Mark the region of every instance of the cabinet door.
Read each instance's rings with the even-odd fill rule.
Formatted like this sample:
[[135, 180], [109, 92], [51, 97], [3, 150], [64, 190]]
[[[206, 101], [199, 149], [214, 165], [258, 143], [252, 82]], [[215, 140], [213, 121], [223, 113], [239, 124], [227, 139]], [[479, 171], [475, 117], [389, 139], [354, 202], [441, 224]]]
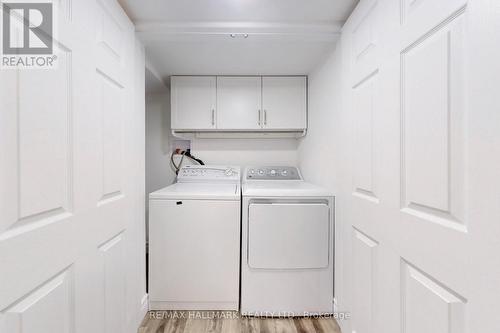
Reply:
[[216, 77], [200, 76], [173, 76], [171, 79], [171, 113], [172, 129], [177, 129], [181, 130], [194, 129], [202, 130], [207, 129], [215, 129], [216, 119]]
[[229, 130], [244, 130], [261, 129], [261, 77], [217, 77], [217, 101], [218, 105], [217, 114], [217, 123], [218, 129]]
[[263, 127], [266, 129], [278, 129], [282, 130], [289, 129], [306, 129], [306, 112], [307, 106], [306, 89], [306, 77], [301, 76], [299, 77], [263, 77], [263, 87], [262, 91], [263, 101]]

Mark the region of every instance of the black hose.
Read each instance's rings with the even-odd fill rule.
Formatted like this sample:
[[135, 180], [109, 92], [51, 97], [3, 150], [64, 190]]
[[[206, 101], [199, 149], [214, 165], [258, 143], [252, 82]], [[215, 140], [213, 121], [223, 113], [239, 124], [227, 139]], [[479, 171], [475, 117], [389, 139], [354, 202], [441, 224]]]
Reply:
[[[205, 165], [203, 161], [191, 155], [190, 148], [185, 151], [179, 152], [179, 150], [176, 150], [172, 152], [170, 159], [171, 163], [175, 169], [175, 173], [177, 176], [179, 172], [182, 165], [183, 160], [185, 156], [198, 163], [201, 165]], [[181, 159], [178, 165], [175, 163], [174, 159], [174, 155], [175, 155], [178, 154], [182, 155]]]

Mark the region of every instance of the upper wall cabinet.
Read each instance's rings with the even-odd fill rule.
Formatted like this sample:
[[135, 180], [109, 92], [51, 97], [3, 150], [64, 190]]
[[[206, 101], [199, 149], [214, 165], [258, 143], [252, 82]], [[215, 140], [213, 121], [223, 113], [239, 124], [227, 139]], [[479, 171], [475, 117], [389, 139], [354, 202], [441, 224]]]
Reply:
[[220, 76], [216, 77], [198, 76], [173, 76], [171, 80], [172, 126], [174, 133], [194, 133], [200, 136], [218, 136], [226, 136], [230, 133], [237, 135], [241, 133], [246, 136], [252, 134], [270, 136], [303, 136], [307, 127], [307, 78], [303, 76], [271, 76], [267, 77], [255, 76]]
[[307, 119], [306, 114], [307, 104], [306, 89], [306, 77], [262, 77], [262, 84], [263, 118], [262, 120], [263, 128], [268, 129], [284, 130], [297, 129], [306, 129], [306, 123]]
[[193, 130], [197, 130], [201, 129], [212, 130], [216, 128], [216, 76], [176, 76], [171, 78], [171, 122], [172, 129]]
[[262, 89], [261, 82], [261, 77], [217, 77], [217, 128], [228, 130], [253, 130], [261, 128]]

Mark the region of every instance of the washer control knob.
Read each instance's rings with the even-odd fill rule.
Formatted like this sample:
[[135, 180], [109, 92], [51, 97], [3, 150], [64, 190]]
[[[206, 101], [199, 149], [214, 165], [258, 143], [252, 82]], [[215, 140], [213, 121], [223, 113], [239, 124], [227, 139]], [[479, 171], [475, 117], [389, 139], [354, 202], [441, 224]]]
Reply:
[[288, 175], [288, 171], [287, 170], [283, 170], [282, 173], [283, 176], [287, 176]]
[[260, 175], [264, 175], [264, 170], [260, 169], [258, 171], [259, 176]]
[[276, 175], [276, 170], [272, 169], [270, 172], [271, 175], [274, 176]]

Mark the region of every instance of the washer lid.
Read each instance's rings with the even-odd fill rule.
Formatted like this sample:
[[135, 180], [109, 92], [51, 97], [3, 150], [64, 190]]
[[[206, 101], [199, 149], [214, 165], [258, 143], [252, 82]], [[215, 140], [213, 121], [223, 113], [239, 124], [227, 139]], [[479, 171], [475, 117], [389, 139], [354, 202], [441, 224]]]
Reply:
[[243, 184], [242, 191], [243, 196], [258, 197], [300, 197], [304, 196], [323, 197], [331, 196], [335, 195], [331, 191], [316, 185], [302, 181], [254, 181]]
[[240, 200], [240, 188], [238, 184], [210, 183], [177, 183], [156, 191], [149, 194], [149, 199], [168, 199], [173, 200], [182, 199], [186, 200], [190, 199], [207, 200]]

